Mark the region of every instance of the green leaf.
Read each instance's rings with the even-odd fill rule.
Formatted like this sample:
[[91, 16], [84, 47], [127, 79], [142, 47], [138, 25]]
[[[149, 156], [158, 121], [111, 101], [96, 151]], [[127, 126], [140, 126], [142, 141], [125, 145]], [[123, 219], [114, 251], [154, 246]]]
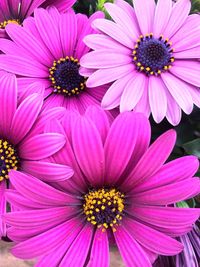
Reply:
[[182, 145], [182, 146], [186, 153], [190, 155], [194, 155], [200, 158], [200, 138], [198, 138], [194, 140], [186, 143]]

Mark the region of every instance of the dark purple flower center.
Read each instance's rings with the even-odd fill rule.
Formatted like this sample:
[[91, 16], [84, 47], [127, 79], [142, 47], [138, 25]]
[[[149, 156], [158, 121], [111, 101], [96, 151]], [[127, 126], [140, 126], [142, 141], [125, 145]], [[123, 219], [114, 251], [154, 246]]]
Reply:
[[172, 44], [170, 43], [168, 39], [163, 39], [163, 35], [158, 38], [153, 37], [153, 34], [149, 34], [145, 36], [141, 35], [137, 42], [133, 51], [133, 59], [136, 66], [137, 70], [143, 72], [147, 75], [158, 75], [165, 71], [169, 70], [171, 67], [171, 63], [174, 62], [173, 51], [171, 47]]
[[53, 65], [49, 70], [50, 74], [49, 77], [51, 81], [54, 88], [54, 93], [58, 93], [67, 96], [77, 95], [85, 89], [85, 83], [86, 79], [82, 76], [79, 73], [79, 69], [80, 65], [79, 64], [78, 59], [74, 59], [73, 57], [65, 57], [67, 58], [62, 58], [57, 61], [54, 61]]
[[98, 228], [102, 227], [103, 231], [104, 230], [110, 227], [113, 231], [117, 231], [116, 230], [115, 226], [119, 225], [119, 224], [122, 219], [124, 208], [124, 194], [117, 190], [112, 188], [113, 189], [107, 189], [103, 188], [101, 189], [88, 191], [90, 192], [84, 196], [84, 200], [83, 209], [87, 219], [90, 223], [98, 227]]
[[8, 174], [11, 169], [15, 169], [14, 170], [18, 169], [19, 165], [19, 159], [16, 150], [13, 145], [12, 145], [7, 141], [3, 139], [0, 139], [0, 181], [5, 180], [3, 179], [8, 179]]
[[19, 19], [8, 19], [10, 20], [6, 20], [0, 23], [0, 29], [5, 29], [6, 25], [10, 24], [11, 23], [18, 24], [19, 26], [20, 22]]

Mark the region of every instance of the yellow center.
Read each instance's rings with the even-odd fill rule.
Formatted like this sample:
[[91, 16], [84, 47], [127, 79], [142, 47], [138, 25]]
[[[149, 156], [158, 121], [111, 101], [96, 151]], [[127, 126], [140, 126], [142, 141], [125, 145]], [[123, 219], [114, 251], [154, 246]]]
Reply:
[[19, 161], [15, 148], [10, 144], [6, 140], [0, 139], [0, 181], [5, 180], [3, 179], [8, 179], [8, 175], [10, 170], [12, 169], [17, 170], [17, 169], [19, 165]]
[[0, 23], [0, 27], [1, 29], [5, 29], [6, 25], [10, 24], [11, 23], [20, 25], [20, 21], [18, 19], [14, 20], [16, 19], [12, 19], [10, 20], [6, 20]]
[[98, 228], [102, 227], [102, 231], [104, 231], [108, 228], [110, 227], [113, 231], [116, 231], [116, 225], [117, 227], [122, 219], [125, 204], [124, 203], [124, 194], [123, 194], [115, 189], [107, 189], [101, 188], [103, 189], [93, 190], [89, 192], [89, 193], [84, 196], [84, 199], [83, 210], [86, 216], [88, 222], [92, 224], [97, 226]]

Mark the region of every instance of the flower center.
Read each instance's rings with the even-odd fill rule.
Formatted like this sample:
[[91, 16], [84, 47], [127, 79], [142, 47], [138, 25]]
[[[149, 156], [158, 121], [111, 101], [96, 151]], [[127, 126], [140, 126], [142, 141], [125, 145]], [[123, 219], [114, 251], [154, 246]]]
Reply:
[[66, 96], [78, 95], [79, 93], [85, 89], [85, 83], [86, 79], [82, 76], [79, 73], [79, 67], [80, 67], [78, 59], [74, 59], [73, 57], [68, 57], [68, 56], [64, 58], [60, 58], [58, 61], [54, 61], [53, 65], [49, 70], [50, 75], [49, 76], [50, 79], [54, 88], [54, 93], [57, 93], [62, 94]]
[[133, 60], [136, 66], [137, 70], [143, 72], [147, 75], [158, 75], [165, 71], [169, 70], [171, 67], [171, 63], [173, 63], [174, 59], [173, 55], [174, 49], [171, 48], [172, 43], [167, 39], [164, 39], [162, 35], [158, 38], [153, 37], [153, 34], [148, 34], [144, 36], [142, 34], [139, 39], [138, 39], [133, 51]]
[[8, 174], [11, 169], [17, 170], [19, 166], [19, 159], [15, 148], [7, 141], [3, 139], [0, 139], [0, 181], [2, 181], [4, 179], [8, 179]]
[[116, 230], [115, 226], [119, 225], [119, 223], [122, 219], [124, 208], [124, 194], [123, 194], [115, 189], [105, 189], [104, 188], [97, 190], [93, 190], [84, 196], [84, 200], [83, 209], [88, 221], [92, 224], [97, 226], [98, 228], [103, 227], [102, 229], [104, 232], [107, 228], [111, 227], [112, 231], [116, 231]]
[[0, 23], [0, 29], [5, 29], [6, 25], [10, 24], [11, 23], [17, 24], [20, 25], [20, 21], [17, 19], [9, 19], [11, 20], [6, 20]]

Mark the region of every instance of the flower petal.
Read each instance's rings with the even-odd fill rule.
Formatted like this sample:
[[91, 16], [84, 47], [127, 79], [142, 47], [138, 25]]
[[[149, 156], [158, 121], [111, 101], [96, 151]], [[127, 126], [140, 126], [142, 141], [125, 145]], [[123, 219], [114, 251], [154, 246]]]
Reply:
[[167, 98], [166, 93], [165, 93], [167, 89], [162, 81], [163, 80], [157, 77], [151, 76], [149, 78], [149, 101], [153, 117], [156, 122], [159, 123], [162, 121], [166, 114], [167, 110]]
[[138, 243], [135, 239], [132, 238], [128, 231], [122, 226], [118, 226], [116, 232], [114, 232], [114, 236], [118, 247], [125, 263], [127, 267], [142, 267], [140, 266], [146, 267], [150, 267], [152, 266], [149, 259], [147, 254], [146, 253]]
[[133, 220], [126, 220], [124, 223], [126, 227], [134, 238], [143, 246], [148, 249], [158, 254], [165, 255], [170, 255], [168, 256], [174, 255], [180, 253], [183, 249], [183, 245], [179, 242], [174, 239], [145, 225]]
[[55, 133], [45, 133], [43, 134], [39, 134], [32, 137], [28, 139], [21, 144], [20, 145], [19, 150], [19, 154], [20, 158], [27, 159], [36, 160], [40, 160], [48, 157], [52, 155], [61, 149], [65, 143], [65, 138], [63, 135]]
[[155, 10], [156, 5], [154, 0], [143, 0], [142, 4], [141, 5], [141, 0], [134, 0], [133, 2], [137, 18], [140, 28], [141, 32], [143, 35], [151, 33], [153, 29], [153, 21]]
[[154, 21], [153, 28], [153, 32], [156, 37], [159, 37], [163, 32], [167, 25], [171, 14], [172, 6], [172, 1], [170, 0], [158, 0], [156, 7]]
[[[87, 265], [89, 267], [109, 267], [109, 242], [107, 232], [103, 232], [102, 229], [98, 229], [97, 227], [95, 234], [92, 246], [90, 257], [89, 261]], [[101, 257], [99, 257], [99, 253], [101, 250]]]
[[89, 120], [81, 116], [76, 122], [74, 126], [72, 134], [72, 138], [73, 148], [79, 165], [82, 171], [89, 181], [92, 186], [102, 185], [104, 180], [104, 153], [102, 141], [99, 133], [93, 123]]

